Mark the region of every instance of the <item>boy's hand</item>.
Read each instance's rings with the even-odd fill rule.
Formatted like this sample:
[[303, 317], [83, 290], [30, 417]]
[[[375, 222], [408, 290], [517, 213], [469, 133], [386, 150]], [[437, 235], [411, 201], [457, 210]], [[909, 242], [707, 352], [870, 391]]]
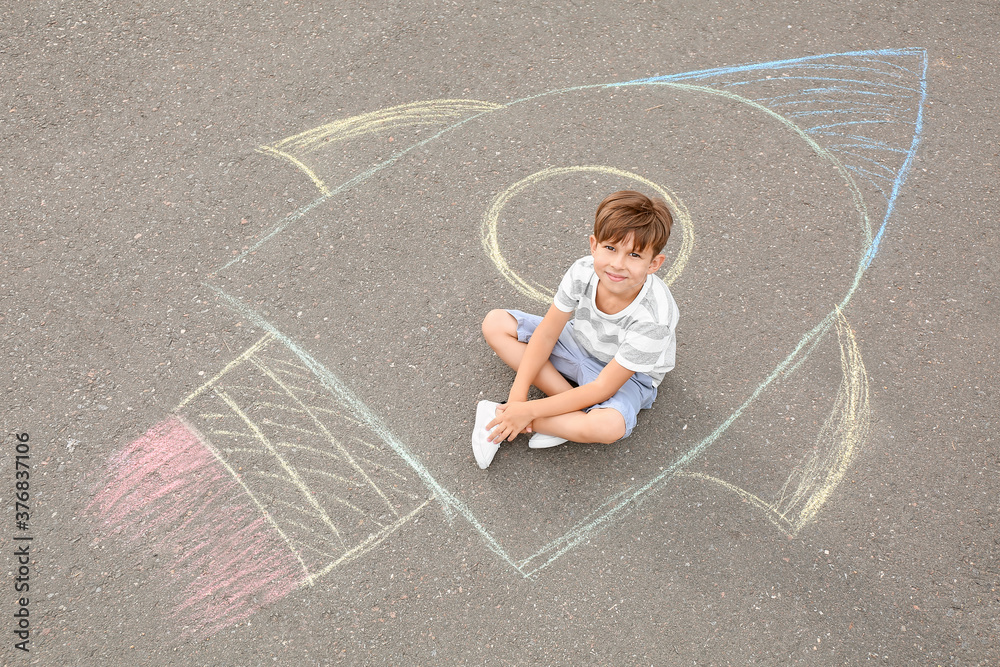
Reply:
[[512, 440], [519, 434], [523, 432], [531, 432], [531, 423], [533, 419], [528, 402], [509, 402], [498, 407], [496, 418], [486, 425], [491, 431], [489, 438], [490, 442], [498, 443], [504, 440]]

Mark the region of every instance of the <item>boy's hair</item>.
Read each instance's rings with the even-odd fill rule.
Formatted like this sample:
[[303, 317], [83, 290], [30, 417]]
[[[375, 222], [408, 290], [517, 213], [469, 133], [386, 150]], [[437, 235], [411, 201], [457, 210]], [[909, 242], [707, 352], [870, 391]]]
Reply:
[[660, 254], [667, 243], [673, 222], [671, 213], [666, 203], [661, 198], [651, 198], [636, 191], [624, 190], [609, 194], [598, 206], [595, 217], [594, 235], [599, 242], [620, 243], [632, 234], [633, 249], [641, 251], [652, 249], [654, 255]]

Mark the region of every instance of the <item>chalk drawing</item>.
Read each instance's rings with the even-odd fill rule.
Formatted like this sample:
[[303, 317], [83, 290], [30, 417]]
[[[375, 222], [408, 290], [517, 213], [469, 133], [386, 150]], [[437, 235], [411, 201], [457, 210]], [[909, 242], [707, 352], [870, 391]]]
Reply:
[[700, 473], [682, 471], [675, 473], [679, 477], [690, 477], [715, 483], [745, 499], [766, 512], [767, 518], [784, 533], [792, 537], [813, 519], [846, 473], [856, 455], [867, 438], [871, 420], [871, 412], [866, 372], [855, 337], [846, 319], [838, 309], [836, 322], [841, 358], [842, 381], [832, 411], [824, 424], [813, 448], [794, 469], [774, 499], [767, 501], [743, 489], [718, 478]]
[[[663, 465], [656, 476], [626, 486], [533, 553], [517, 555], [494, 535], [487, 521], [469, 509], [340, 377], [258, 311], [213, 283], [207, 284], [231, 308], [266, 333], [264, 337], [179, 404], [172, 415], [113, 457], [87, 512], [102, 522], [107, 537], [150, 540], [173, 551], [178, 577], [188, 577], [177, 612], [195, 630], [214, 631], [364, 555], [436, 500], [449, 518], [466, 520], [496, 555], [522, 576], [531, 577], [679, 479], [699, 480], [747, 500], [784, 533], [794, 535], [816, 518], [867, 441], [872, 411], [862, 354], [844, 312], [881, 246], [920, 141], [926, 86], [926, 53], [921, 49], [896, 49], [826, 55], [562, 89], [502, 104], [465, 100], [416, 102], [337, 121], [259, 148], [301, 171], [317, 187], [318, 197], [285, 217], [241, 254], [219, 267], [213, 278], [251, 263], [269, 242], [291, 229], [320, 222], [312, 215], [320, 205], [350, 191], [418, 150], [465, 126], [516, 107], [579, 91], [627, 89], [688, 93], [728, 100], [782, 129], [811, 150], [817, 161], [837, 171], [853, 205], [854, 230], [863, 241], [853, 275], [840, 297], [733, 411], [706, 436]], [[840, 354], [841, 385], [819, 434], [781, 486], [768, 494], [689, 468], [779, 381], [787, 384], [833, 331]], [[602, 174], [655, 192], [672, 203], [682, 234], [664, 281], [678, 282], [695, 251], [695, 223], [678, 195], [635, 169], [617, 165], [568, 164], [537, 169], [496, 190], [490, 206], [469, 225], [489, 259], [516, 293], [543, 302], [550, 298], [551, 288], [518, 274], [507, 263], [498, 231], [502, 211], [512, 199], [550, 178], [576, 174]], [[214, 581], [211, 594], [201, 594], [191, 578], [217, 559], [199, 585]], [[363, 156], [344, 168], [344, 154]]]
[[287, 160], [307, 174], [323, 195], [333, 194], [322, 179], [305, 164], [303, 156], [336, 143], [409, 128], [429, 128], [447, 126], [471, 114], [499, 109], [500, 105], [470, 100], [433, 100], [435, 101], [406, 104], [333, 122], [285, 139], [272, 145], [259, 147], [259, 151], [276, 155]]
[[[623, 84], [662, 83], [680, 86], [697, 85], [769, 110], [803, 133], [817, 148], [869, 185], [884, 201], [885, 207], [881, 222], [859, 264], [859, 274], [871, 264], [877, 253], [900, 191], [910, 171], [923, 130], [923, 111], [927, 93], [927, 56], [925, 50], [914, 48], [831, 54], [734, 67], [718, 68], [640, 80]], [[864, 200], [859, 194], [858, 206], [866, 211]], [[854, 177], [844, 174], [851, 183]], [[847, 299], [857, 286], [856, 281]]]
[[179, 404], [172, 415], [110, 459], [103, 484], [85, 511], [102, 525], [104, 538], [117, 536], [133, 544], [141, 540], [168, 554], [167, 564], [184, 590], [174, 614], [191, 630], [213, 632], [238, 621], [268, 603], [367, 553], [424, 509], [432, 496], [378, 433], [372, 431], [350, 403], [327, 390], [309, 367], [270, 332]]
[[481, 233], [483, 249], [499, 271], [516, 290], [528, 297], [547, 304], [552, 300], [554, 293], [552, 289], [527, 281], [512, 270], [504, 257], [499, 243], [498, 226], [500, 215], [508, 201], [524, 191], [549, 178], [570, 174], [593, 173], [607, 174], [638, 183], [642, 187], [662, 197], [670, 206], [675, 215], [675, 220], [682, 234], [682, 245], [662, 279], [669, 286], [679, 277], [692, 253], [694, 245], [694, 233], [690, 215], [680, 199], [666, 188], [639, 175], [609, 166], [586, 165], [570, 167], [552, 167], [535, 173], [517, 182], [498, 196], [487, 211], [483, 220]]
[[111, 458], [107, 465], [105, 485], [85, 509], [88, 515], [100, 518], [107, 533], [105, 537], [118, 536], [128, 544], [143, 544], [161, 557], [171, 575], [165, 584], [176, 596], [172, 617], [186, 630], [202, 628], [211, 633], [244, 619], [260, 607], [283, 597], [297, 586], [304, 566], [300, 558], [284, 547], [280, 531], [267, 531], [268, 516], [245, 502], [240, 478], [222, 467], [194, 430], [180, 417], [167, 418]]
[[[356, 186], [399, 161], [400, 158], [467, 120], [503, 107], [499, 105], [470, 100], [434, 100], [404, 105], [335, 122], [304, 132], [271, 145], [258, 147], [259, 152], [280, 156], [305, 173], [319, 190], [321, 196], [292, 213], [254, 244], [220, 268], [217, 274], [246, 259], [282, 232], [303, 219], [312, 211], [329, 199]], [[373, 165], [349, 177], [334, 188], [329, 188], [320, 174], [329, 170], [333, 178], [338, 175], [337, 169], [324, 162], [325, 169], [308, 165], [310, 158], [323, 153], [322, 149], [341, 147], [353, 140], [383, 136], [391, 139], [388, 133], [394, 130], [441, 128], [430, 137], [401, 149], [389, 150], [388, 157], [378, 153]]]

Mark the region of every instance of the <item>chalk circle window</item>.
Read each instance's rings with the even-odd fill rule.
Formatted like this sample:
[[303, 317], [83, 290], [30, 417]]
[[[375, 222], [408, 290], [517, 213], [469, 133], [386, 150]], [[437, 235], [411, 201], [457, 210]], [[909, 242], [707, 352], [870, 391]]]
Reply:
[[[657, 273], [669, 287], [680, 275], [694, 247], [694, 235], [690, 215], [678, 197], [665, 187], [637, 174], [609, 166], [586, 165], [548, 168], [534, 173], [514, 183], [494, 199], [483, 218], [481, 236], [484, 251], [504, 278], [520, 293], [541, 303], [550, 303], [563, 273], [575, 259], [590, 252], [586, 238], [592, 233], [593, 219], [597, 206], [606, 195], [616, 190], [633, 189], [665, 200], [672, 211], [674, 222], [667, 251], [668, 260], [673, 257], [670, 267]], [[517, 260], [509, 260], [502, 246], [516, 248]], [[592, 192], [592, 196], [579, 196], [578, 192]], [[587, 179], [583, 188], [579, 188], [580, 178]]]

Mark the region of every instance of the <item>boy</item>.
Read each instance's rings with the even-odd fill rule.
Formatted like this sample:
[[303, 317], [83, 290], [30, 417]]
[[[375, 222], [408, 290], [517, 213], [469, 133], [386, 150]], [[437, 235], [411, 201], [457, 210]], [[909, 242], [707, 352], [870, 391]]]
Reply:
[[[534, 433], [528, 442], [531, 448], [551, 447], [567, 441], [612, 443], [631, 434], [639, 409], [650, 409], [664, 375], [673, 368], [675, 357], [675, 328], [679, 313], [668, 287], [654, 275], [666, 260], [663, 252], [673, 221], [666, 203], [634, 191], [618, 191], [605, 198], [598, 207], [590, 243], [591, 254], [574, 262], [563, 278], [553, 302], [543, 318], [514, 310], [492, 310], [481, 325], [486, 342], [517, 373], [505, 405], [483, 400], [478, 404], [472, 443], [478, 465], [484, 469], [491, 463], [502, 441], [514, 439], [521, 432]], [[544, 393], [547, 398], [526, 400], [531, 384]]]

